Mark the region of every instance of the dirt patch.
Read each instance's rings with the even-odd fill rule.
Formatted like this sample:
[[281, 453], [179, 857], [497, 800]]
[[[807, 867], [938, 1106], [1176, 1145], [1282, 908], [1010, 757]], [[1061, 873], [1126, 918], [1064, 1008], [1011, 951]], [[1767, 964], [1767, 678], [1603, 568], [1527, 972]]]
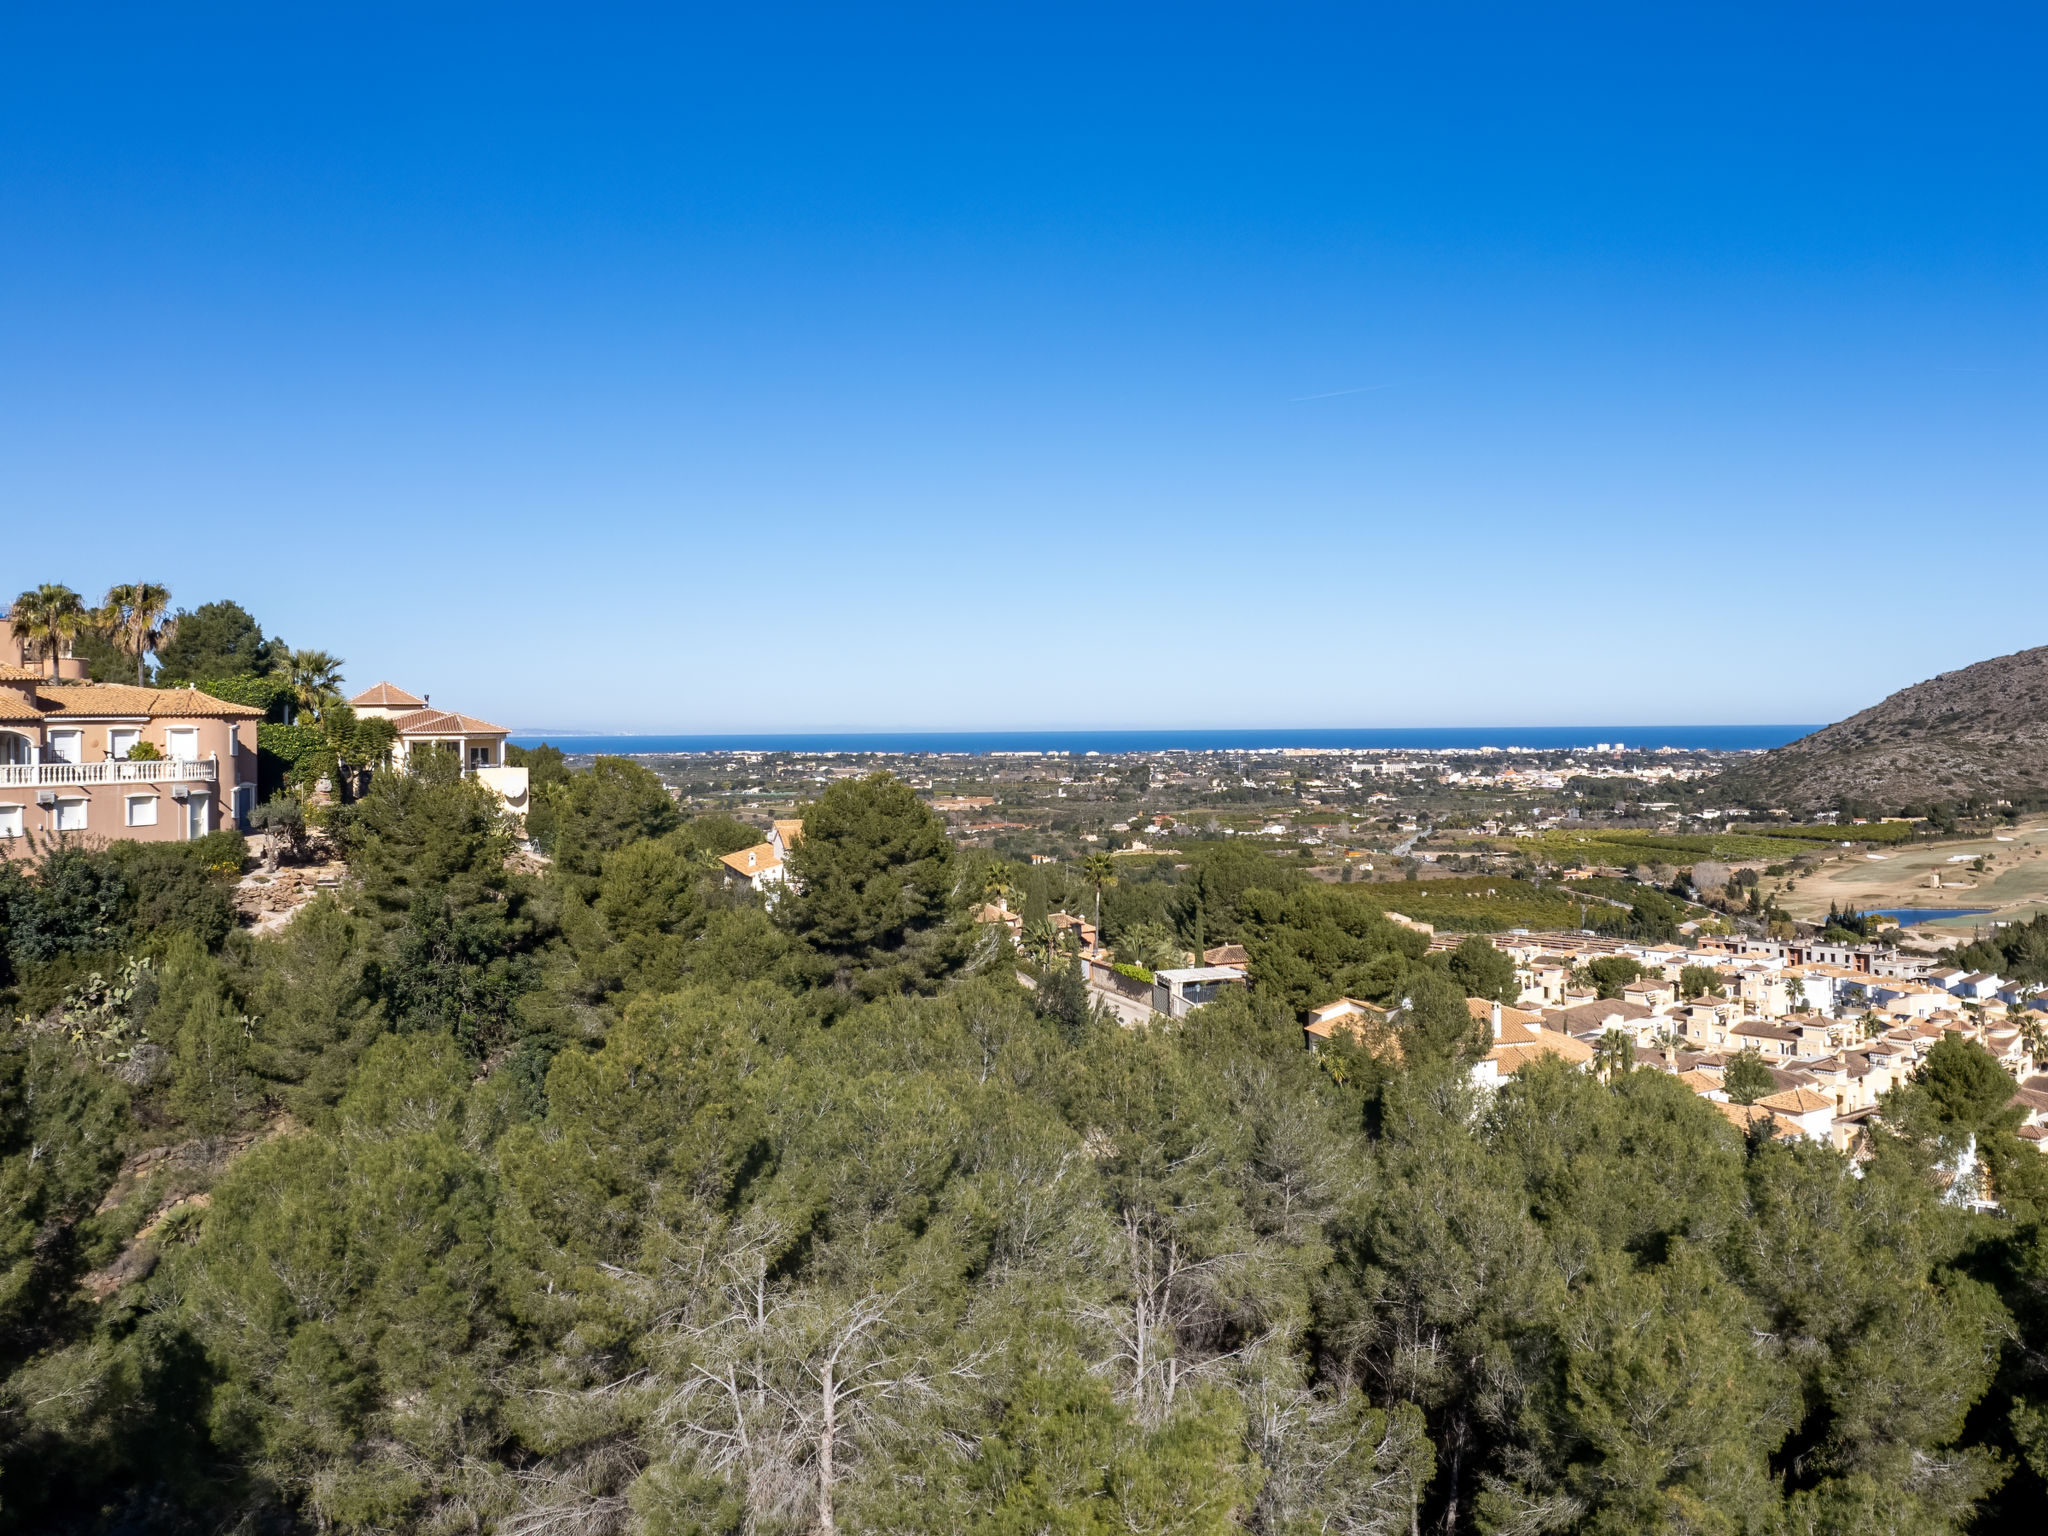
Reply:
[[211, 1203], [210, 1186], [254, 1146], [300, 1128], [290, 1115], [281, 1115], [258, 1130], [227, 1136], [194, 1138], [181, 1143], [148, 1148], [126, 1159], [96, 1211], [100, 1215], [117, 1209], [145, 1186], [156, 1182], [149, 1215], [113, 1261], [81, 1278], [80, 1287], [97, 1303], [152, 1273], [159, 1256], [158, 1234], [182, 1212], [205, 1210]]
[[273, 871], [259, 870], [243, 877], [234, 888], [233, 900], [241, 921], [258, 933], [274, 932], [285, 926], [296, 913], [322, 892], [339, 892], [346, 877], [346, 865], [337, 858], [314, 863], [282, 867]]

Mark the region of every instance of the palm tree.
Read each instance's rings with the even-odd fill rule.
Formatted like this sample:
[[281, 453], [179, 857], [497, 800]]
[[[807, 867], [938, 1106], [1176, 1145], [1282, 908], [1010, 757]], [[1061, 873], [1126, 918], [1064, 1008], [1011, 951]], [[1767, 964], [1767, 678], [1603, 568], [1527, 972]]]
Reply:
[[1014, 867], [1006, 861], [998, 860], [990, 864], [985, 871], [983, 886], [984, 900], [1006, 908], [1007, 899], [1014, 893]]
[[1059, 932], [1047, 918], [1041, 918], [1028, 925], [1023, 935], [1026, 950], [1048, 966], [1059, 949]]
[[1604, 1032], [1595, 1048], [1594, 1067], [1597, 1075], [1609, 1082], [1632, 1071], [1635, 1065], [1635, 1042], [1626, 1031], [1616, 1029]]
[[342, 660], [320, 650], [293, 650], [286, 657], [284, 672], [292, 688], [296, 709], [305, 710], [317, 723], [328, 705], [339, 701]]
[[2039, 1070], [2048, 1054], [2048, 1027], [2044, 1027], [2044, 1019], [2041, 1012], [2030, 1007], [2023, 1010], [2016, 1021], [2021, 1041], [2035, 1069]]
[[48, 662], [52, 679], [58, 676], [58, 662], [64, 648], [90, 621], [79, 594], [66, 586], [46, 583], [35, 589], [23, 592], [14, 602], [9, 615], [15, 632], [41, 660]]
[[147, 685], [147, 657], [172, 641], [178, 628], [175, 617], [167, 618], [171, 594], [166, 587], [146, 582], [113, 586], [106, 594], [94, 618], [95, 625], [114, 647], [135, 662], [137, 686]]
[[1117, 885], [1116, 862], [1107, 852], [1097, 851], [1089, 854], [1084, 860], [1081, 867], [1084, 878], [1093, 885], [1095, 893], [1095, 924], [1098, 945], [1101, 941], [1101, 910], [1102, 892], [1105, 886]]

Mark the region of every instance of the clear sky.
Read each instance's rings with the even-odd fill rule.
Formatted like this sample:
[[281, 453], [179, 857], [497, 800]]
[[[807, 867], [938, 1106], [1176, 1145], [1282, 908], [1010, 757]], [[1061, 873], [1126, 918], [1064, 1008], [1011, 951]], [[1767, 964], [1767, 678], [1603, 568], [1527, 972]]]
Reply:
[[2048, 640], [2039, 597], [2048, 493], [2048, 21], [2039, 5], [1017, 5], [93, 5], [0, 9], [0, 587], [163, 579], [186, 603], [233, 596], [291, 642], [339, 652], [355, 685], [382, 677], [516, 727], [675, 730], [1214, 725], [1376, 726], [1828, 720], [1931, 673]]

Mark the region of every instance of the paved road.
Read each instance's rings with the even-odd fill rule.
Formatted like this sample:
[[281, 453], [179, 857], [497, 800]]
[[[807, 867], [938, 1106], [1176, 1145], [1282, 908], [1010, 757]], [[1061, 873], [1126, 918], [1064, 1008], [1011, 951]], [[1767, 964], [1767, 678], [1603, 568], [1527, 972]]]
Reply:
[[1091, 985], [1088, 989], [1089, 1000], [1108, 1009], [1127, 1027], [1151, 1023], [1157, 1016], [1147, 1003], [1129, 997], [1115, 990]]
[[[1086, 989], [1090, 1002], [1104, 1007], [1127, 1027], [1147, 1024], [1157, 1017], [1148, 1004], [1128, 997], [1112, 989], [1091, 985]], [[1016, 974], [1017, 981], [1028, 989], [1036, 990], [1038, 982], [1020, 969]]]

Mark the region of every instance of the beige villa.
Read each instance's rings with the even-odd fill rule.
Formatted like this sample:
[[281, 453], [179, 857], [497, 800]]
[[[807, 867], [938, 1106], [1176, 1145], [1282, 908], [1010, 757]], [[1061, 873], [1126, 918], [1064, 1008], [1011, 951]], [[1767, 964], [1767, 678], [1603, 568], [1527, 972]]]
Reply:
[[[257, 771], [256, 725], [262, 712], [187, 688], [161, 689], [77, 681], [49, 681], [33, 668], [0, 664], [0, 857], [25, 857], [32, 843], [64, 832], [100, 840], [183, 841], [244, 823], [255, 802]], [[139, 759], [130, 754], [140, 744], [160, 755]]]
[[398, 737], [393, 751], [394, 766], [403, 766], [415, 752], [442, 750], [452, 752], [465, 770], [487, 784], [515, 815], [524, 816], [528, 799], [528, 769], [506, 764], [507, 728], [473, 717], [432, 707], [429, 696], [417, 696], [382, 680], [348, 701], [358, 717], [389, 719]]
[[803, 836], [803, 822], [799, 819], [772, 821], [768, 841], [719, 858], [728, 879], [757, 891], [770, 894], [787, 879], [787, 861], [791, 850]]

